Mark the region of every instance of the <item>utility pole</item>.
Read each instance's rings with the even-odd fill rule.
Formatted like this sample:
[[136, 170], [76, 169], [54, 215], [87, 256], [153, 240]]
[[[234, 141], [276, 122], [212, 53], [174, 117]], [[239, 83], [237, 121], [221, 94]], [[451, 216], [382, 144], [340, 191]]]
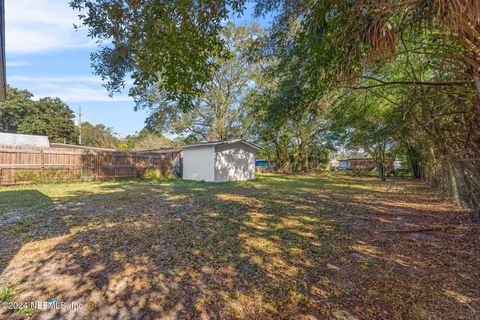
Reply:
[[80, 146], [82, 143], [82, 118], [81, 120], [82, 115], [81, 106], [79, 106], [79, 115], [78, 113], [79, 123], [78, 125], [79, 129], [79, 135], [78, 142]]

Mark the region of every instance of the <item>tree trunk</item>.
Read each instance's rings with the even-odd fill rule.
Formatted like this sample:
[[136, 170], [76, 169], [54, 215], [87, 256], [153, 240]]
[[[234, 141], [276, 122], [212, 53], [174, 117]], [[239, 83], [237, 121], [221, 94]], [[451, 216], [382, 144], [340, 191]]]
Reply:
[[[473, 182], [476, 180], [469, 180], [474, 179], [473, 174], [469, 174], [467, 166], [463, 160], [458, 161], [458, 166], [460, 170], [462, 180], [465, 190], [466, 201], [472, 211], [472, 218], [476, 221], [480, 221], [480, 205], [478, 189], [478, 183], [476, 189]], [[478, 172], [476, 168], [472, 169]]]
[[412, 171], [412, 177], [417, 179], [421, 178], [421, 169], [420, 154], [413, 145], [408, 145], [407, 148], [407, 156], [411, 171]]
[[413, 162], [412, 164], [411, 162], [412, 170], [412, 177], [416, 179], [420, 179], [421, 177], [421, 170], [420, 163], [418, 162]]
[[475, 70], [473, 76], [475, 86], [477, 93], [478, 96], [480, 96], [480, 77], [479, 75]]
[[383, 162], [377, 162], [377, 166], [379, 178], [383, 181], [387, 180], [386, 179], [385, 172], [385, 166]]

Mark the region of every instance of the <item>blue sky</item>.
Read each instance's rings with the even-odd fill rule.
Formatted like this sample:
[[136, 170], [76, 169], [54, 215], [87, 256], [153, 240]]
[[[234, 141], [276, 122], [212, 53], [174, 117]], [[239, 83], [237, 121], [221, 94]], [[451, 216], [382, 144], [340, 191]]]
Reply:
[[[68, 0], [7, 0], [5, 5], [6, 19], [6, 45], [7, 81], [11, 86], [29, 90], [37, 99], [46, 96], [59, 97], [63, 100], [76, 112], [81, 105], [84, 120], [95, 124], [102, 123], [111, 128], [122, 137], [143, 129], [144, 121], [148, 114], [148, 110], [133, 111], [134, 103], [125, 91], [110, 98], [99, 77], [92, 74], [89, 54], [97, 49], [94, 41], [86, 36], [86, 30], [75, 31], [72, 23], [79, 23], [76, 14], [68, 5]], [[252, 10], [250, 5], [244, 17], [234, 19], [239, 24], [250, 23]], [[261, 19], [261, 25], [267, 25], [267, 19]]]

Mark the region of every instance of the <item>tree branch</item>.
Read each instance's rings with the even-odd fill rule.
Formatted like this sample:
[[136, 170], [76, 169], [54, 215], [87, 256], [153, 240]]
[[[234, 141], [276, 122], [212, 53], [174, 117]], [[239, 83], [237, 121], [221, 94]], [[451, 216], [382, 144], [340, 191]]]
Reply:
[[378, 81], [376, 82], [380, 82], [377, 84], [361, 86], [348, 86], [347, 88], [354, 90], [370, 89], [380, 87], [394, 85], [419, 86], [461, 86], [470, 84], [474, 84], [473, 80], [464, 80], [442, 81], [395, 81], [387, 82], [382, 80], [369, 77], [364, 77], [362, 78]]

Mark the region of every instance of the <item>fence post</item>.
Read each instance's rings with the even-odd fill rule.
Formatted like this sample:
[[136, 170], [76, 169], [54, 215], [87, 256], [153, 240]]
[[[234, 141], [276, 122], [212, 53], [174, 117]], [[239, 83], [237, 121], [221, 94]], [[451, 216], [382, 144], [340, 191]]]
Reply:
[[96, 151], [95, 156], [96, 172], [96, 180], [100, 179], [100, 168], [99, 155]]
[[133, 173], [134, 178], [137, 178], [138, 177], [138, 173], [137, 169], [138, 171], [137, 165], [138, 167], [138, 162], [139, 162], [137, 157], [135, 156], [131, 156], [133, 155], [129, 154], [131, 157], [132, 161], [133, 159], [133, 164], [134, 168]]
[[88, 162], [88, 157], [84, 151], [80, 154], [80, 180], [84, 181], [83, 180], [83, 170], [84, 164]]
[[44, 177], [45, 175], [45, 157], [44, 148], [41, 148], [40, 152], [41, 158], [41, 172], [42, 178], [46, 178]]

